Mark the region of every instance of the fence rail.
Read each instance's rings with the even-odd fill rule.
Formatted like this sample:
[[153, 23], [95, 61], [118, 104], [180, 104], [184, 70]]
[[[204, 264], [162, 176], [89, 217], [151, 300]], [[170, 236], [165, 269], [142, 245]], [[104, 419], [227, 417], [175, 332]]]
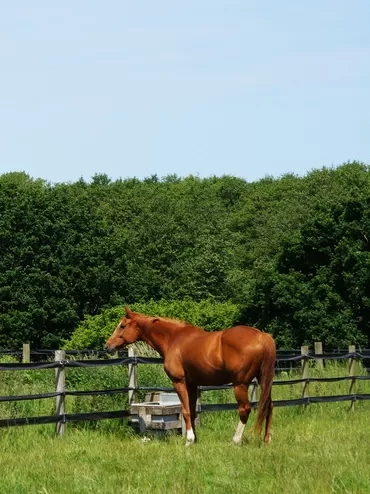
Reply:
[[[137, 368], [138, 364], [150, 365], [163, 363], [163, 359], [154, 357], [143, 357], [135, 354], [134, 348], [129, 348], [128, 352], [122, 352], [113, 358], [95, 358], [88, 360], [80, 360], [68, 359], [68, 355], [99, 355], [106, 356], [105, 352], [89, 351], [41, 351], [33, 352], [24, 347], [21, 353], [24, 361], [26, 356], [29, 360], [32, 353], [51, 356], [53, 352], [55, 361], [37, 362], [29, 362], [0, 363], [0, 371], [14, 371], [55, 369], [56, 375], [55, 392], [29, 395], [0, 396], [0, 402], [10, 402], [56, 398], [56, 414], [47, 416], [0, 419], [0, 427], [56, 423], [57, 434], [63, 434], [66, 422], [74, 422], [90, 420], [98, 420], [129, 417], [130, 413], [126, 410], [69, 414], [65, 410], [65, 396], [86, 396], [111, 395], [128, 392], [130, 404], [138, 391], [156, 391], [173, 392], [174, 388], [155, 386], [147, 387], [138, 385]], [[370, 380], [370, 376], [356, 375], [356, 362], [360, 360], [365, 361], [370, 360], [370, 349], [358, 351], [351, 345], [348, 349], [335, 352], [323, 352], [321, 347], [316, 342], [315, 347], [316, 353], [310, 351], [308, 347], [302, 347], [300, 351], [279, 351], [276, 360], [276, 370], [281, 371], [280, 362], [301, 364], [302, 377], [296, 379], [274, 380], [273, 386], [278, 386], [302, 384], [302, 394], [300, 398], [280, 400], [274, 400], [274, 407], [282, 407], [302, 405], [308, 405], [312, 403], [326, 403], [350, 401], [352, 411], [356, 401], [370, 400], [370, 394], [356, 393], [356, 382]], [[66, 390], [65, 379], [66, 368], [86, 368], [118, 365], [127, 365], [129, 369], [129, 386], [118, 388], [84, 391]], [[309, 377], [309, 361], [316, 361], [319, 368], [328, 360], [349, 360], [349, 375], [339, 377]], [[327, 382], [349, 381], [349, 394], [330, 396], [309, 396], [309, 383]], [[205, 404], [199, 403], [199, 412], [211, 412], [237, 409], [237, 403], [215, 404]], [[222, 386], [200, 386], [201, 393], [213, 390], [230, 389], [231, 385]], [[259, 405], [255, 394], [252, 389], [252, 397], [251, 404], [255, 408]], [[9, 350], [0, 353], [12, 354], [16, 353]], [[254, 392], [258, 383], [254, 381]]]

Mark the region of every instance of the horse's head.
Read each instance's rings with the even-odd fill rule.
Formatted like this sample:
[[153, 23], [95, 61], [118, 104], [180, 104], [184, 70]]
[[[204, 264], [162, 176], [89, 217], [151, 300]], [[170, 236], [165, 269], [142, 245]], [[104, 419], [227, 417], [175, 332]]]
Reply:
[[112, 334], [107, 341], [105, 347], [107, 351], [112, 353], [138, 340], [140, 335], [140, 331], [139, 327], [137, 323], [137, 314], [133, 312], [127, 307], [125, 307], [126, 314], [121, 320]]

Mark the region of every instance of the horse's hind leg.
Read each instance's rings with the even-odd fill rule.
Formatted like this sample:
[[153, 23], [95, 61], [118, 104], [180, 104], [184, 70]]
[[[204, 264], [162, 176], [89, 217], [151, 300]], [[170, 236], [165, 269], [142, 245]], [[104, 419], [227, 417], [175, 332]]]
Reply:
[[268, 412], [266, 417], [266, 421], [265, 434], [264, 441], [267, 445], [268, 444], [271, 442], [271, 425], [273, 409], [273, 404], [271, 400], [270, 399], [270, 403]]
[[238, 408], [239, 416], [240, 420], [233, 438], [233, 441], [236, 445], [241, 443], [244, 430], [246, 424], [251, 410], [251, 407], [248, 396], [248, 386], [244, 384], [234, 385], [234, 393], [238, 404]]

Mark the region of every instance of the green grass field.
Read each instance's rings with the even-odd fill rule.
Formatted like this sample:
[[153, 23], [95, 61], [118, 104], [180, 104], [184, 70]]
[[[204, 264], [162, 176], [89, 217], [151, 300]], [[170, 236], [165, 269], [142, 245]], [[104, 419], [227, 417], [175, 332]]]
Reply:
[[223, 412], [203, 415], [197, 444], [186, 449], [182, 437], [173, 435], [163, 438], [154, 437], [148, 442], [143, 442], [141, 437], [129, 432], [126, 425], [108, 424], [102, 429], [68, 427], [66, 435], [62, 438], [54, 438], [52, 426], [37, 426], [0, 430], [0, 449], [1, 493], [40, 493], [48, 494], [119, 493], [255, 493], [370, 493], [370, 403], [359, 404], [355, 412], [348, 412], [348, 403], [325, 405], [312, 405], [304, 410], [297, 408], [275, 410], [272, 445], [267, 446], [249, 430], [242, 446], [231, 445], [231, 440], [237, 421], [236, 412]]
[[[170, 435], [163, 437], [153, 436], [146, 442], [123, 421], [117, 420], [68, 424], [64, 438], [55, 437], [53, 426], [29, 426], [0, 429], [0, 494], [24, 493], [63, 494], [173, 493], [178, 494], [217, 493], [370, 493], [370, 402], [356, 402], [354, 413], [349, 411], [350, 402], [315, 404], [305, 407], [274, 408], [272, 445], [267, 446], [251, 432], [255, 414], [252, 413], [244, 443], [239, 447], [230, 443], [238, 421], [237, 412], [202, 413], [197, 445], [185, 449], [182, 436]], [[54, 372], [49, 370], [35, 371], [1, 371], [0, 395], [44, 393], [53, 390]], [[67, 389], [99, 389], [124, 386], [128, 370], [122, 366], [87, 369], [67, 369]], [[55, 414], [55, 399], [0, 403], [0, 418]], [[119, 395], [111, 397], [67, 397], [67, 412], [75, 412], [119, 409], [126, 407], [126, 396]], [[309, 383], [309, 395], [348, 394], [349, 381], [331, 383]], [[147, 366], [139, 368], [140, 384], [168, 385], [161, 366]], [[302, 384], [273, 387], [273, 400], [301, 397]], [[327, 365], [324, 372], [312, 366], [309, 375], [339, 376], [348, 374], [348, 363], [334, 363]], [[202, 393], [202, 402], [233, 402], [232, 390]], [[358, 392], [370, 393], [370, 380], [357, 383]], [[299, 373], [279, 377], [285, 379], [299, 377]], [[359, 367], [357, 374], [364, 374], [365, 370]]]

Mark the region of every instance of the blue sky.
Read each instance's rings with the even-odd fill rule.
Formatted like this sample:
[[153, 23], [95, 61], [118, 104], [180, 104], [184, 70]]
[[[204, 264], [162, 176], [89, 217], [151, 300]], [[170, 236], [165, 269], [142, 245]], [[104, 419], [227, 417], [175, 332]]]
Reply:
[[54, 182], [71, 182], [83, 177], [88, 181], [96, 173], [105, 173], [113, 179], [131, 177], [143, 178], [156, 173], [160, 178], [169, 174], [206, 176], [230, 174], [253, 181], [268, 175], [278, 176], [291, 172], [301, 175], [314, 168], [336, 165], [349, 160], [370, 161], [370, 2], [366, 0], [255, 1], [241, 0], [134, 1], [118, 0], [85, 0], [41, 1], [17, 0], [2, 4], [0, 20], [0, 173], [19, 171]]

